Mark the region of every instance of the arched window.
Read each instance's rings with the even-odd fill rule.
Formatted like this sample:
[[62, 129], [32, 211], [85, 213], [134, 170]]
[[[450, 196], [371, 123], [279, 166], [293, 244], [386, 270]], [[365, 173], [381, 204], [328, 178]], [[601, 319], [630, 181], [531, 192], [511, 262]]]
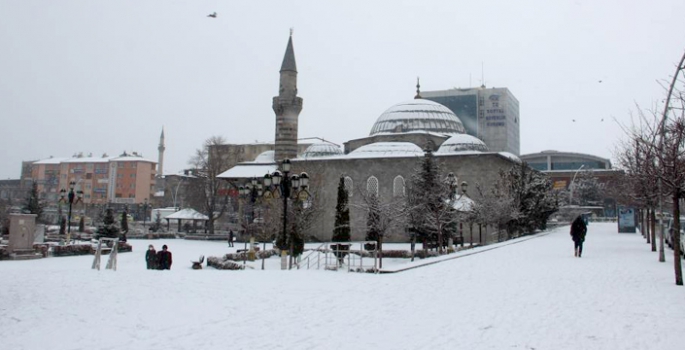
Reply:
[[367, 193], [372, 194], [378, 196], [379, 190], [379, 184], [378, 180], [375, 176], [371, 176], [367, 181], [367, 188], [366, 186]]
[[352, 197], [353, 195], [353, 180], [348, 176], [347, 175], [344, 179], [344, 186], [348, 193], [348, 197]]
[[393, 183], [393, 196], [396, 197], [401, 197], [405, 196], [405, 182], [403, 177], [398, 175], [394, 178]]

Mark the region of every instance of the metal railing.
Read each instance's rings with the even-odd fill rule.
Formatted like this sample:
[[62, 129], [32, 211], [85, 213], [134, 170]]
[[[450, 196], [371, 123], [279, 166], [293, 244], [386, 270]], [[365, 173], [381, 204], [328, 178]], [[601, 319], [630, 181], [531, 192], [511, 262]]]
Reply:
[[[376, 241], [355, 241], [353, 242], [324, 242], [315, 249], [311, 251], [297, 263], [298, 268], [317, 269], [323, 268], [326, 270], [338, 270], [342, 268], [346, 268], [348, 272], [371, 272], [378, 273], [378, 254]], [[373, 247], [371, 249], [366, 249], [367, 244]]]

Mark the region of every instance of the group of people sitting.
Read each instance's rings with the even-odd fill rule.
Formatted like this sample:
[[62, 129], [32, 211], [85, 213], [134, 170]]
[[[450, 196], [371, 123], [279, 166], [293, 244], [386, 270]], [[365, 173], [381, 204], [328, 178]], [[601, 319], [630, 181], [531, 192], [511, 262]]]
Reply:
[[153, 245], [149, 245], [148, 250], [146, 253], [146, 257], [147, 269], [166, 270], [170, 270], [172, 263], [172, 253], [168, 249], [167, 245], [163, 245], [162, 250], [157, 253]]

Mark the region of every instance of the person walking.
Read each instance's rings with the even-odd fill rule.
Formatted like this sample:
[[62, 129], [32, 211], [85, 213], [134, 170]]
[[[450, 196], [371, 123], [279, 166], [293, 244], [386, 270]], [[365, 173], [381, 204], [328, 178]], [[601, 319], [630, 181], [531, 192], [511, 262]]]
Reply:
[[160, 270], [170, 270], [172, 263], [172, 254], [168, 249], [167, 245], [163, 245], [162, 250], [163, 251], [158, 252], [157, 255], [157, 268]]
[[234, 247], [234, 242], [233, 244], [234, 238], [234, 234], [232, 230], [229, 230], [228, 241], [228, 246], [230, 247]]
[[587, 227], [582, 217], [578, 216], [573, 222], [571, 226], [570, 234], [574, 243], [574, 251], [576, 257], [581, 257], [582, 253], [582, 248], [585, 237], [587, 231]]
[[156, 266], [157, 254], [153, 245], [149, 245], [148, 250], [146, 253], [145, 257], [147, 265], [147, 269], [156, 269]]

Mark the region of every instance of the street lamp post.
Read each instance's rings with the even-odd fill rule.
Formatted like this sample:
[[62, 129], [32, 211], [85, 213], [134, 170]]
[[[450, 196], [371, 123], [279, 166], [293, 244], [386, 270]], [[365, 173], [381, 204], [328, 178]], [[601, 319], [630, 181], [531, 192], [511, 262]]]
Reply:
[[574, 184], [577, 174], [584, 168], [585, 164], [584, 164], [579, 167], [579, 169], [575, 172], [569, 187], [569, 206], [572, 205], [573, 192], [574, 188]]
[[148, 203], [148, 199], [146, 198], [144, 199], [143, 210], [143, 227], [145, 233], [146, 224], [146, 222]]
[[69, 204], [68, 217], [67, 230], [67, 234], [66, 241], [67, 243], [71, 241], [71, 228], [72, 208], [74, 203], [78, 203], [82, 201], [83, 193], [81, 190], [74, 192], [74, 187], [75, 189], [76, 182], [72, 181], [69, 184], [69, 191], [67, 192], [64, 188], [60, 190], [61, 197], [60, 202], [65, 201], [65, 197], [66, 195], [66, 200]]
[[[281, 232], [281, 236], [278, 241], [281, 242], [289, 242], [289, 251], [290, 259], [288, 265], [288, 269], [292, 269], [292, 262], [294, 251], [294, 241], [292, 237], [288, 240], [287, 230], [288, 218], [288, 200], [294, 192], [290, 190], [294, 190], [296, 195], [300, 188], [304, 191], [307, 187], [309, 178], [308, 174], [303, 172], [299, 175], [295, 175], [289, 176], [291, 168], [291, 163], [289, 159], [282, 160], [281, 169], [283, 173], [276, 171], [271, 175], [267, 174], [265, 177], [265, 183], [267, 182], [274, 185], [280, 192], [283, 199], [283, 228]], [[285, 250], [281, 250], [282, 259], [284, 259], [286, 254]], [[286, 268], [284, 263], [282, 263], [282, 269]]]
[[249, 230], [250, 236], [250, 248], [248, 252], [247, 246], [247, 242], [245, 239], [245, 253], [244, 264], [246, 264], [247, 256], [250, 255], [250, 260], [253, 260], [255, 255], [254, 246], [254, 241], [253, 228], [249, 225], [255, 223], [255, 206], [258, 198], [262, 196], [262, 184], [258, 182], [257, 178], [252, 178], [249, 184], [239, 187], [239, 194], [241, 198], [249, 200], [250, 204], [250, 215], [247, 221], [246, 229]]

